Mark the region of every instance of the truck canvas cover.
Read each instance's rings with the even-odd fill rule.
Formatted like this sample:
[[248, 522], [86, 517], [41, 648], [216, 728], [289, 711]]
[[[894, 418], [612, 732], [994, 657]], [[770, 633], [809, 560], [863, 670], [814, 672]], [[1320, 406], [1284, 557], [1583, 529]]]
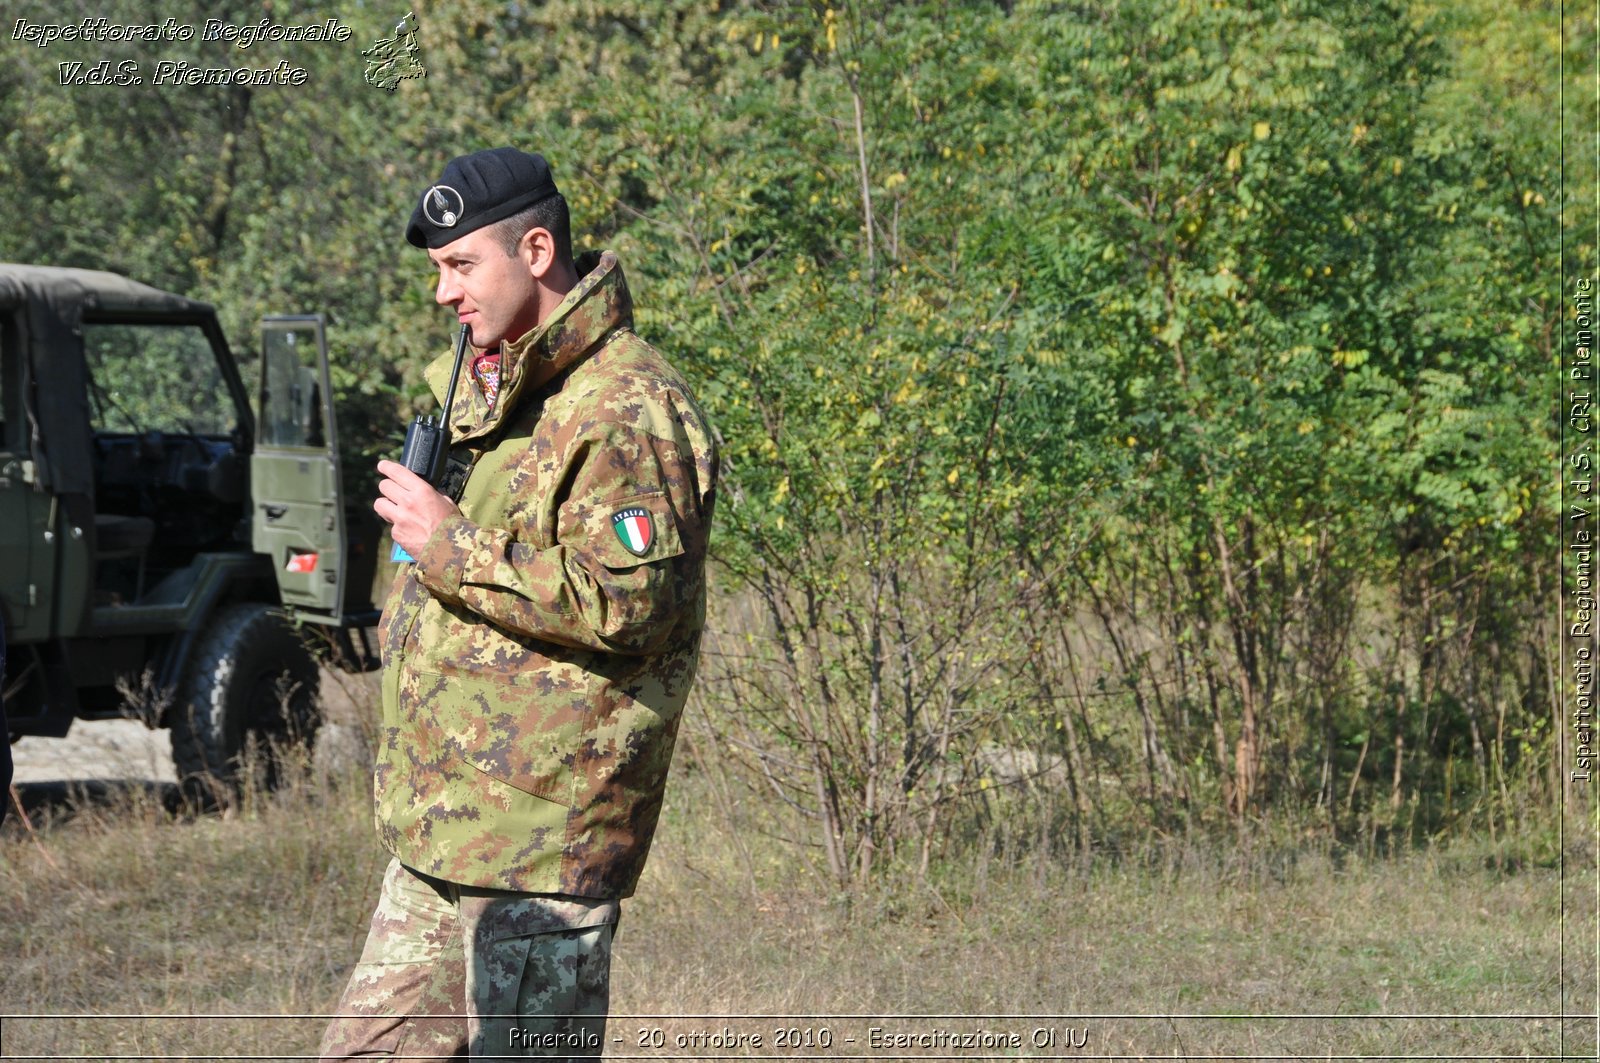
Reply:
[[81, 346], [81, 325], [84, 317], [103, 316], [127, 319], [211, 320], [211, 305], [159, 290], [106, 271], [0, 263], [0, 310], [15, 311], [25, 354], [27, 377], [22, 396], [28, 421], [30, 454], [44, 487], [58, 493], [91, 496], [94, 489], [90, 422], [83, 358], [62, 357], [60, 352]]

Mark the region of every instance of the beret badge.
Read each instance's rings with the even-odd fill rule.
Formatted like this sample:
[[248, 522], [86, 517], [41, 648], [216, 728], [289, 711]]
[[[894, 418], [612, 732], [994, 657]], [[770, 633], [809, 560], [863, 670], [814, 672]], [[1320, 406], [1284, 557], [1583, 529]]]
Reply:
[[450, 186], [441, 184], [432, 186], [422, 195], [422, 209], [428, 220], [436, 226], [443, 228], [453, 227], [461, 217], [464, 209], [463, 199], [459, 192]]

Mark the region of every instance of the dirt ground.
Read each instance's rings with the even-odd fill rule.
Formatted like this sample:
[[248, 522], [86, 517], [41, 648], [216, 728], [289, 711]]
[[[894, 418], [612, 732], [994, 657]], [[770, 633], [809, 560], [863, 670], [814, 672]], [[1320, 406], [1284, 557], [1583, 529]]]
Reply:
[[[24, 737], [11, 747], [15, 768], [14, 783], [134, 780], [157, 782], [177, 782], [168, 731], [148, 729], [138, 720], [76, 721], [65, 738]], [[318, 764], [331, 768], [349, 765], [366, 757], [358, 723], [377, 697], [376, 674], [354, 676], [323, 669], [320, 690], [325, 723], [318, 733], [315, 754]]]

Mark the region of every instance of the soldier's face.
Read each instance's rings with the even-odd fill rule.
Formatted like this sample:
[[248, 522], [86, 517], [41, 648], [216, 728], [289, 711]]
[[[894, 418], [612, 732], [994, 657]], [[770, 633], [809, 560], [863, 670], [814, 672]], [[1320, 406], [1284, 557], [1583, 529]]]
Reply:
[[540, 290], [525, 255], [508, 256], [490, 226], [476, 231], [428, 253], [439, 272], [435, 301], [456, 310], [459, 322], [469, 329], [470, 344], [480, 349], [493, 348], [503, 341], [514, 341], [538, 325]]

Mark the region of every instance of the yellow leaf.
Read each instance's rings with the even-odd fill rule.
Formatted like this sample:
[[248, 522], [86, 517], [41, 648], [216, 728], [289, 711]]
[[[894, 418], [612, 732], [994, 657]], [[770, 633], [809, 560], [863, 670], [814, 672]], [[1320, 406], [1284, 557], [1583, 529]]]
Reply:
[[1239, 146], [1233, 146], [1229, 151], [1225, 160], [1225, 168], [1231, 172], [1236, 171], [1240, 168], [1242, 156]]
[[947, 477], [947, 483], [953, 485], [957, 483], [959, 479], [959, 471], [956, 469], [952, 469]]
[[1259, 141], [1267, 139], [1271, 134], [1271, 128], [1270, 124], [1264, 121], [1257, 121], [1253, 127], [1253, 134], [1255, 139]]

